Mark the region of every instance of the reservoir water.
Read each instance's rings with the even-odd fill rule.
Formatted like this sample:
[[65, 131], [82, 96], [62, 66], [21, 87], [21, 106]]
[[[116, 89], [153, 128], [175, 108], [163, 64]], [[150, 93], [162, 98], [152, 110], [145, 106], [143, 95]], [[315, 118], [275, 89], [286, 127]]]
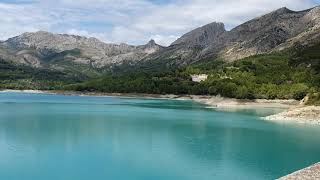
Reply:
[[320, 161], [320, 126], [275, 123], [264, 121], [260, 117], [279, 110], [267, 109], [228, 112], [218, 111], [190, 101], [183, 101], [105, 97], [89, 97], [36, 94], [10, 93], [0, 93], [0, 180], [98, 180], [102, 179], [115, 180], [196, 180], [231, 179], [274, 179]]

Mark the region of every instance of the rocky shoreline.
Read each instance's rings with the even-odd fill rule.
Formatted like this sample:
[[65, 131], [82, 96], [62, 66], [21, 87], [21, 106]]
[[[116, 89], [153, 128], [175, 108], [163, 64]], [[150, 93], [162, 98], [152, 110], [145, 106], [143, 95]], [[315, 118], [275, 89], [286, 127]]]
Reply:
[[265, 119], [270, 121], [285, 122], [292, 122], [308, 124], [315, 124], [320, 125], [320, 106], [300, 106], [302, 107], [297, 107], [290, 109], [287, 111], [277, 114], [266, 117], [265, 118]]
[[277, 108], [286, 109], [294, 107], [299, 104], [299, 102], [295, 100], [270, 100], [264, 99], [246, 100], [242, 100], [229, 98], [225, 98], [218, 96], [192, 96], [193, 101], [208, 105], [211, 108], [223, 109], [227, 108], [244, 109], [266, 108]]
[[267, 108], [282, 108], [284, 111], [280, 113], [268, 116], [262, 119], [275, 122], [294, 123], [300, 123], [305, 124], [320, 125], [320, 106], [306, 106], [302, 103], [298, 101], [294, 100], [274, 100], [256, 99], [251, 101], [247, 100], [241, 100], [233, 99], [218, 97], [206, 97], [202, 98], [196, 95], [192, 100], [201, 103], [205, 104], [213, 108], [224, 109], [222, 108], [235, 109], [244, 109]]
[[288, 175], [278, 179], [281, 180], [315, 180], [320, 179], [320, 163], [317, 163], [313, 165], [304, 169], [300, 170]]

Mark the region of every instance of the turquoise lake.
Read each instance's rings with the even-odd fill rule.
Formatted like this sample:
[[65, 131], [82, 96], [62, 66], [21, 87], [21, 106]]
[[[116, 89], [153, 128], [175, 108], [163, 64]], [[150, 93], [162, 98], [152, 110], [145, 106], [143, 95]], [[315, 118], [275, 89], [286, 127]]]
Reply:
[[274, 179], [282, 176], [320, 161], [320, 126], [275, 123], [262, 120], [258, 117], [273, 113], [280, 110], [267, 109], [227, 112], [218, 111], [190, 101], [161, 100], [107, 97], [89, 97], [35, 94], [11, 93], [0, 93], [0, 180], [99, 180], [103, 179], [114, 180], [202, 180], [225, 179]]

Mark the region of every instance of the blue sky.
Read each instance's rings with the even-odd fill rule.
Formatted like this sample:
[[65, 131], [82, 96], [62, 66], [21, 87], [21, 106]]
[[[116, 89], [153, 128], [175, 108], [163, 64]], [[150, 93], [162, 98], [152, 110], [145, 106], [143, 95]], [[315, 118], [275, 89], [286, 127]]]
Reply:
[[168, 45], [183, 34], [195, 28], [215, 21], [225, 23], [226, 28], [230, 29], [250, 19], [264, 14], [281, 7], [287, 7], [293, 10], [301, 10], [319, 5], [320, 0], [214, 0], [0, 0], [0, 39], [4, 40], [10, 37], [18, 35], [24, 32], [31, 32], [42, 30], [58, 33], [63, 33], [95, 37], [105, 42], [115, 43], [143, 44], [154, 38], [156, 42], [163, 45]]

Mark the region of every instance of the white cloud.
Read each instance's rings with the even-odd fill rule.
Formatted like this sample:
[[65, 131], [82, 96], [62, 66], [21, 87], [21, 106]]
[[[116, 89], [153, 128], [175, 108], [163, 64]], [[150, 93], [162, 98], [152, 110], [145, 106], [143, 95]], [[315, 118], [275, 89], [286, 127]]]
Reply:
[[166, 36], [162, 35], [160, 35], [156, 34], [158, 35], [153, 35], [149, 38], [155, 40], [155, 42], [164, 46], [169, 46], [171, 43], [179, 38], [178, 36], [170, 35]]
[[113, 41], [117, 43], [126, 42], [130, 42], [135, 39], [142, 39], [144, 42], [145, 38], [145, 37], [143, 33], [133, 28], [122, 26], [118, 26], [114, 27], [111, 33], [111, 37]]
[[[50, 18], [44, 15], [38, 11], [33, 8], [32, 6], [28, 5], [23, 6], [14, 4], [1, 4], [0, 2], [0, 22], [1, 26], [0, 31], [0, 39], [3, 40], [20, 34], [24, 32], [30, 32], [40, 30], [46, 30], [50, 29]], [[29, 13], [32, 12], [34, 13]]]
[[0, 22], [2, 27], [0, 29], [0, 39], [4, 39], [28, 31], [45, 30], [54, 32], [65, 33], [96, 37], [106, 42], [114, 42], [118, 43], [123, 42], [137, 44], [146, 43], [151, 37], [158, 43], [165, 45], [169, 44], [184, 33], [202, 25], [215, 21], [224, 22], [228, 28], [233, 27], [245, 21], [268, 12], [285, 6], [294, 10], [302, 10], [316, 5], [312, 0], [283, 0], [279, 1], [267, 0], [186, 0], [169, 1], [171, 3], [161, 3], [155, 4], [148, 0], [44, 0], [26, 4], [12, 4], [0, 3]]

